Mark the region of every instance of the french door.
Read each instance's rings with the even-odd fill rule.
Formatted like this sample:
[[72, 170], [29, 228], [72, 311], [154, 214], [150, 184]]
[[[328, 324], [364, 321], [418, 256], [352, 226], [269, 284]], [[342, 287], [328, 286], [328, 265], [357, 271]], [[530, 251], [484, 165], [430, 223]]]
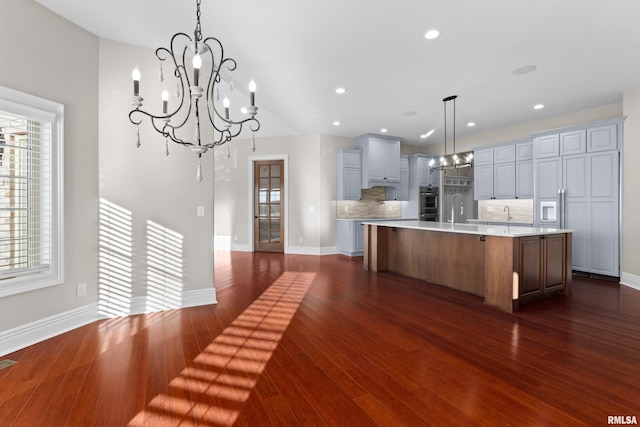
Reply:
[[254, 161], [254, 251], [284, 252], [284, 220], [283, 216], [284, 210], [284, 161], [280, 160]]

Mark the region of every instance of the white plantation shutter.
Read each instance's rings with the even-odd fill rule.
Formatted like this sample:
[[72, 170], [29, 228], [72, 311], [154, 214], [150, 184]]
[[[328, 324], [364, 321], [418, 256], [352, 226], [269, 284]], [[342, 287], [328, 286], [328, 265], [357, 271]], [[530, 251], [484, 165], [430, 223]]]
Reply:
[[50, 186], [50, 160], [51, 124], [39, 122], [0, 111], [0, 278], [10, 277], [48, 268], [50, 260], [50, 218], [51, 212], [49, 192]]
[[59, 104], [0, 87], [0, 297], [61, 283], [63, 270], [62, 217], [62, 139], [63, 107]]

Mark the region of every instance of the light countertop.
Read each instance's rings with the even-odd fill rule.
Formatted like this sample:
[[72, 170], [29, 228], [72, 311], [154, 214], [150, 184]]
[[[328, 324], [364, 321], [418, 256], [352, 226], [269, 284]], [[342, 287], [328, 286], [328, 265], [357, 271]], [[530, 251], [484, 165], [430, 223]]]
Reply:
[[338, 218], [335, 220], [342, 221], [372, 221], [376, 222], [383, 221], [417, 221], [417, 218]]
[[479, 223], [477, 222], [496, 224], [500, 224], [502, 225], [508, 223], [512, 225], [519, 226], [517, 225], [526, 226], [532, 226], [533, 222], [534, 221], [516, 221], [496, 220], [474, 219], [467, 219], [468, 224], [469, 223]]
[[421, 221], [386, 221], [364, 220], [364, 224], [376, 225], [390, 227], [430, 231], [469, 234], [509, 237], [520, 237], [570, 233], [575, 230], [570, 229], [546, 228], [525, 226], [507, 225], [498, 225], [466, 224], [462, 223], [453, 225], [449, 223]]

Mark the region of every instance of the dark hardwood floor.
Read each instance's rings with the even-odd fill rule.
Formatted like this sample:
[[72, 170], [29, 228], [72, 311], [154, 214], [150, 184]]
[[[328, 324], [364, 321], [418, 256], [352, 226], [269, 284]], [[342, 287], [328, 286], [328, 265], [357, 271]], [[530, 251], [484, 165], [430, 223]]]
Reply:
[[362, 269], [362, 258], [304, 256], [263, 253], [216, 253], [216, 279], [219, 304], [95, 322], [5, 357], [19, 362], [0, 371], [0, 426], [187, 426], [245, 426], [328, 425], [343, 426], [502, 425], [535, 426], [608, 425], [608, 416], [640, 416], [640, 292], [611, 282], [574, 276], [574, 296], [549, 299], [526, 305], [514, 316], [483, 305], [481, 298], [390, 273], [371, 273]]

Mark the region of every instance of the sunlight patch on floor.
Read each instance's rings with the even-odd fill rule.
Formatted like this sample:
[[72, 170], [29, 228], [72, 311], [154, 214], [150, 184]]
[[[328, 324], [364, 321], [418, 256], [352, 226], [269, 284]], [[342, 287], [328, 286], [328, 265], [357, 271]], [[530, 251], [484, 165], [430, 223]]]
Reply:
[[180, 425], [184, 422], [210, 425], [231, 426], [239, 416], [242, 404], [248, 399], [312, 282], [316, 273], [287, 272], [282, 275], [249, 307], [239, 316], [176, 377], [170, 381], [170, 392], [177, 396], [157, 395], [130, 421], [129, 426], [166, 425]]

